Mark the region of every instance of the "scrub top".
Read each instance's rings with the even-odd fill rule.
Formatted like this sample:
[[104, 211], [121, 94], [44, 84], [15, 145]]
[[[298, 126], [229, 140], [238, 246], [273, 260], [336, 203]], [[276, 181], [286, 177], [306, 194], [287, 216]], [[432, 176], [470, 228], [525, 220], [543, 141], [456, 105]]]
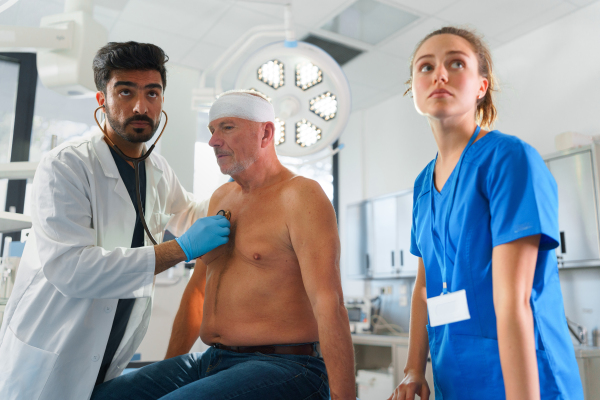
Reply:
[[[416, 179], [414, 190], [413, 222], [411, 236], [411, 253], [423, 259], [426, 273], [427, 298], [439, 296], [442, 292], [443, 282], [441, 270], [433, 245], [447, 243], [440, 249], [446, 258], [448, 292], [465, 289], [471, 318], [467, 320], [434, 327], [427, 326], [434, 377], [435, 400], [472, 399], [506, 399], [498, 348], [496, 319], [493, 301], [492, 268], [493, 247], [528, 236], [541, 234], [540, 244], [530, 303], [533, 312], [535, 341], [542, 399], [583, 400], [583, 392], [573, 346], [567, 327], [554, 249], [558, 246], [558, 202], [556, 182], [537, 151], [519, 139], [493, 130], [470, 146], [464, 154], [463, 163], [458, 173], [456, 167], [440, 193], [432, 183], [435, 160], [429, 163]], [[456, 192], [447, 226], [444, 211], [455, 182]]]

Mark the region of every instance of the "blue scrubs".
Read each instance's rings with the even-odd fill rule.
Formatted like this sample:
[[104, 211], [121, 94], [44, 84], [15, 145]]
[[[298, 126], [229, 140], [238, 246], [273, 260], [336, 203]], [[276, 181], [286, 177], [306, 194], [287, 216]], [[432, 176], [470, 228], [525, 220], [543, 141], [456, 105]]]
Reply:
[[[435, 159], [422, 171], [415, 181], [411, 253], [423, 259], [426, 272], [427, 298], [438, 296], [442, 293], [443, 282], [440, 264], [434, 250], [434, 243], [446, 259], [448, 292], [465, 289], [471, 319], [435, 327], [427, 326], [434, 376], [436, 400], [469, 399], [506, 399], [498, 348], [496, 319], [493, 301], [492, 268], [493, 247], [528, 236], [541, 234], [540, 244], [530, 303], [533, 312], [535, 341], [542, 399], [583, 400], [583, 392], [573, 347], [567, 327], [554, 248], [558, 247], [558, 203], [556, 183], [537, 151], [518, 138], [493, 130], [466, 149], [460, 171], [454, 170], [440, 193], [432, 184]], [[444, 211], [449, 201], [454, 183], [456, 190], [447, 226]]]

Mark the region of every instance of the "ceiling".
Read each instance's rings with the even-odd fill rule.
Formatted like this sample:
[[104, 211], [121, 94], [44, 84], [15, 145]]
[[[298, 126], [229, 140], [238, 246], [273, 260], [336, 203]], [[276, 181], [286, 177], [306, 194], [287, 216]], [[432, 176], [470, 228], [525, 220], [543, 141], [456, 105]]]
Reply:
[[[447, 24], [468, 25], [482, 33], [492, 50], [598, 0], [377, 0], [420, 16], [416, 21], [374, 46], [319, 29], [326, 22], [350, 5], [355, 0], [293, 0], [294, 19], [297, 37], [301, 38], [310, 32], [364, 50], [362, 54], [343, 66], [351, 85], [353, 96], [353, 110], [373, 105], [405, 90], [404, 82], [408, 79], [408, 60], [415, 44], [430, 31]], [[283, 24], [283, 7], [268, 0], [263, 3], [234, 0], [94, 0], [94, 17], [108, 29], [110, 41], [134, 40], [154, 43], [162, 47], [170, 57], [171, 62], [200, 70], [208, 68], [227, 48], [252, 27], [263, 24]], [[62, 13], [65, 0], [21, 0], [0, 15], [0, 25], [39, 26], [41, 16]], [[244, 59], [256, 49], [274, 40], [264, 39], [256, 42], [252, 47], [224, 76], [224, 89], [231, 88], [237, 71]]]

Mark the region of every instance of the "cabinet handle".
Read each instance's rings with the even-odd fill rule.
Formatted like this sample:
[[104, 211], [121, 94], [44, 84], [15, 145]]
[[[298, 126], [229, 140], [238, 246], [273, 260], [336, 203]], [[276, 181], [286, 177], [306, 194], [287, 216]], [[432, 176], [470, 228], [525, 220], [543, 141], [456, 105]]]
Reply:
[[403, 250], [400, 250], [400, 266], [403, 266]]
[[366, 254], [366, 270], [368, 271], [370, 268], [370, 263], [369, 254]]
[[393, 268], [395, 264], [395, 252], [393, 251], [391, 251], [391, 264]]
[[565, 233], [564, 231], [563, 231], [560, 232], [560, 237], [561, 253], [566, 253]]

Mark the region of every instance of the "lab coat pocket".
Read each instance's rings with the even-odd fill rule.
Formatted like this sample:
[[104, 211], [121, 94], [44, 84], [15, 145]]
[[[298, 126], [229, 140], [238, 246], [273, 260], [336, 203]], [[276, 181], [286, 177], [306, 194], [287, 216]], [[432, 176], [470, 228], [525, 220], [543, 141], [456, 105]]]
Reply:
[[[10, 327], [6, 331], [4, 339], [0, 348], [0, 397], [4, 400], [28, 399], [35, 400], [39, 398], [58, 358], [58, 354], [40, 349], [23, 342], [17, 338]], [[23, 386], [22, 382], [28, 382]]]

